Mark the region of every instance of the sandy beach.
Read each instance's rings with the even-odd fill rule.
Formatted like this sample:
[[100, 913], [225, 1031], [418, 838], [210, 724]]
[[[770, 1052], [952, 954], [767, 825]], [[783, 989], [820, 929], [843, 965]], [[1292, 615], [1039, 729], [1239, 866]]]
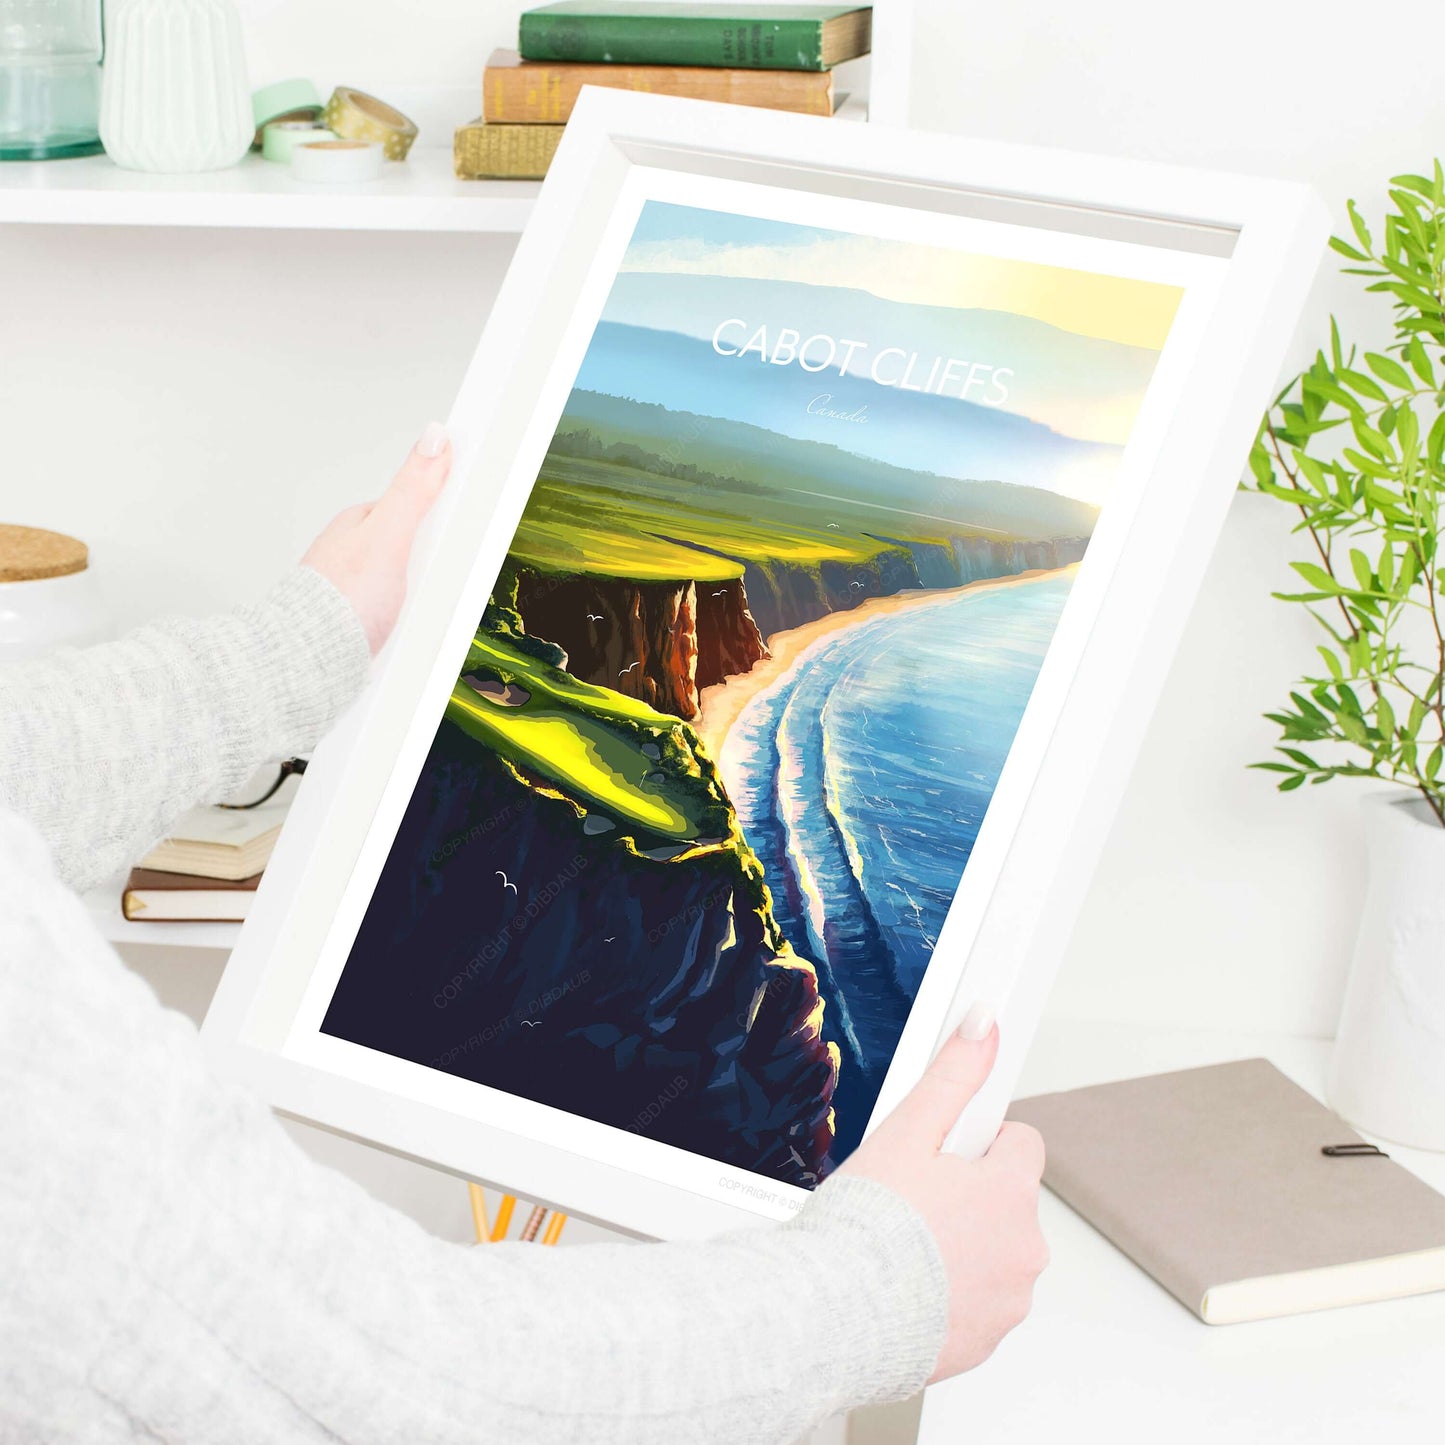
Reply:
[[956, 588], [912, 589], [888, 596], [869, 598], [856, 608], [829, 613], [802, 626], [776, 633], [766, 640], [771, 656], [755, 665], [748, 673], [732, 675], [723, 682], [702, 690], [699, 695], [700, 715], [692, 722], [713, 758], [719, 758], [724, 738], [749, 701], [782, 677], [806, 650], [823, 638], [886, 613], [902, 612], [956, 598], [966, 592], [1010, 587], [1032, 579], [1077, 571], [1077, 562], [1058, 569], [1033, 569], [1001, 578], [984, 579]]

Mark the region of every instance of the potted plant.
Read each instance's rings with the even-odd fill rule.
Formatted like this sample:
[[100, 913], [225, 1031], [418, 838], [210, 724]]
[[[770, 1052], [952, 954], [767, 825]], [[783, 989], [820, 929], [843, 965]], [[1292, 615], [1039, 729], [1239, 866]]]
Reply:
[[1367, 800], [1368, 891], [1331, 1066], [1328, 1097], [1339, 1113], [1369, 1132], [1420, 1148], [1445, 1149], [1445, 623], [1441, 602], [1441, 502], [1445, 487], [1445, 176], [1438, 161], [1431, 176], [1403, 175], [1392, 180], [1389, 212], [1377, 241], [1351, 201], [1352, 238], [1330, 243], [1350, 264], [1343, 269], [1393, 301], [1394, 340], [1381, 352], [1346, 350], [1333, 319], [1329, 346], [1290, 384], [1265, 417], [1250, 459], [1256, 489], [1296, 509], [1308, 556], [1291, 564], [1304, 589], [1275, 596], [1308, 609], [1321, 629], [1321, 669], [1300, 681], [1282, 710], [1266, 715], [1283, 731], [1275, 760], [1254, 764], [1278, 774], [1281, 792], [1345, 777], [1382, 780], [1398, 787]]

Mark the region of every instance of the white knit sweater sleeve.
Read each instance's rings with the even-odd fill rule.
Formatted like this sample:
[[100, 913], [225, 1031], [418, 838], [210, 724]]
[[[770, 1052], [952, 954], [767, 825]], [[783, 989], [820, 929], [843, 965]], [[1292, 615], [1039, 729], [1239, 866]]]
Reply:
[[[300, 1152], [258, 1100], [209, 1076], [191, 1022], [165, 1010], [97, 935], [84, 906], [56, 875], [36, 827], [0, 807], [0, 1267], [0, 1440], [104, 1442], [156, 1437], [209, 1445], [293, 1442], [497, 1441], [645, 1445], [681, 1442], [789, 1442], [830, 1412], [918, 1389], [936, 1360], [946, 1323], [947, 1283], [929, 1231], [903, 1199], [867, 1180], [832, 1179], [793, 1222], [696, 1245], [465, 1248], [440, 1241]], [[109, 862], [163, 827], [166, 814], [227, 783], [264, 756], [303, 746], [359, 684], [358, 628], [335, 614], [334, 598], [303, 574], [254, 609], [216, 623], [166, 624], [106, 649], [4, 674], [0, 797], [36, 821], [74, 878], [86, 876], [85, 828], [105, 829]], [[67, 773], [94, 764], [113, 787], [105, 800]], [[130, 747], [95, 729], [99, 715], [133, 731]], [[128, 699], [120, 713], [94, 694], [119, 687]], [[233, 672], [224, 684], [209, 675], [222, 653]]]
[[349, 605], [326, 578], [299, 566], [258, 604], [205, 620], [174, 618], [152, 623], [115, 642], [0, 668], [0, 803], [28, 818], [42, 833], [63, 879], [80, 890], [136, 861], [185, 807], [225, 796], [262, 763], [308, 750], [363, 684], [370, 659], [364, 633]]

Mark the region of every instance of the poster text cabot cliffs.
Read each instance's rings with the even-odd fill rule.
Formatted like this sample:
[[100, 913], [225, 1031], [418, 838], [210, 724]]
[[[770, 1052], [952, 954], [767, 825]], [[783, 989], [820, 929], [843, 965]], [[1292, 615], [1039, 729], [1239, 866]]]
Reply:
[[861, 1138], [1180, 298], [1172, 287], [651, 201], [645, 206], [451, 698], [322, 1027], [327, 1033], [791, 1183], [812, 1186]]

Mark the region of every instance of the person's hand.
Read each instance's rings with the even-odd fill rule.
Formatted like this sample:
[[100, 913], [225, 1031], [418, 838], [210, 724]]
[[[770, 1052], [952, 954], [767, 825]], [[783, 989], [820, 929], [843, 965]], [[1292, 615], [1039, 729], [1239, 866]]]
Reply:
[[376, 502], [354, 506], [337, 515], [312, 544], [301, 561], [331, 581], [348, 600], [363, 625], [372, 655], [377, 653], [393, 629], [405, 597], [407, 566], [416, 531], [447, 479], [451, 463], [451, 448], [444, 426], [430, 422], [385, 493]]
[[839, 1171], [872, 1178], [905, 1197], [922, 1216], [937, 1243], [946, 1268], [950, 1293], [948, 1333], [929, 1384], [968, 1370], [987, 1360], [1003, 1337], [1026, 1317], [1031, 1305], [1033, 1284], [1048, 1262], [1048, 1251], [1038, 1224], [1038, 1195], [1044, 1160], [1043, 1142], [1037, 1131], [1023, 1124], [1005, 1123], [985, 1156], [974, 1161], [941, 1152], [944, 1140], [989, 1073], [997, 1053], [998, 1033], [991, 1011], [975, 1006], [929, 1067], [917, 1086], [857, 1149]]

